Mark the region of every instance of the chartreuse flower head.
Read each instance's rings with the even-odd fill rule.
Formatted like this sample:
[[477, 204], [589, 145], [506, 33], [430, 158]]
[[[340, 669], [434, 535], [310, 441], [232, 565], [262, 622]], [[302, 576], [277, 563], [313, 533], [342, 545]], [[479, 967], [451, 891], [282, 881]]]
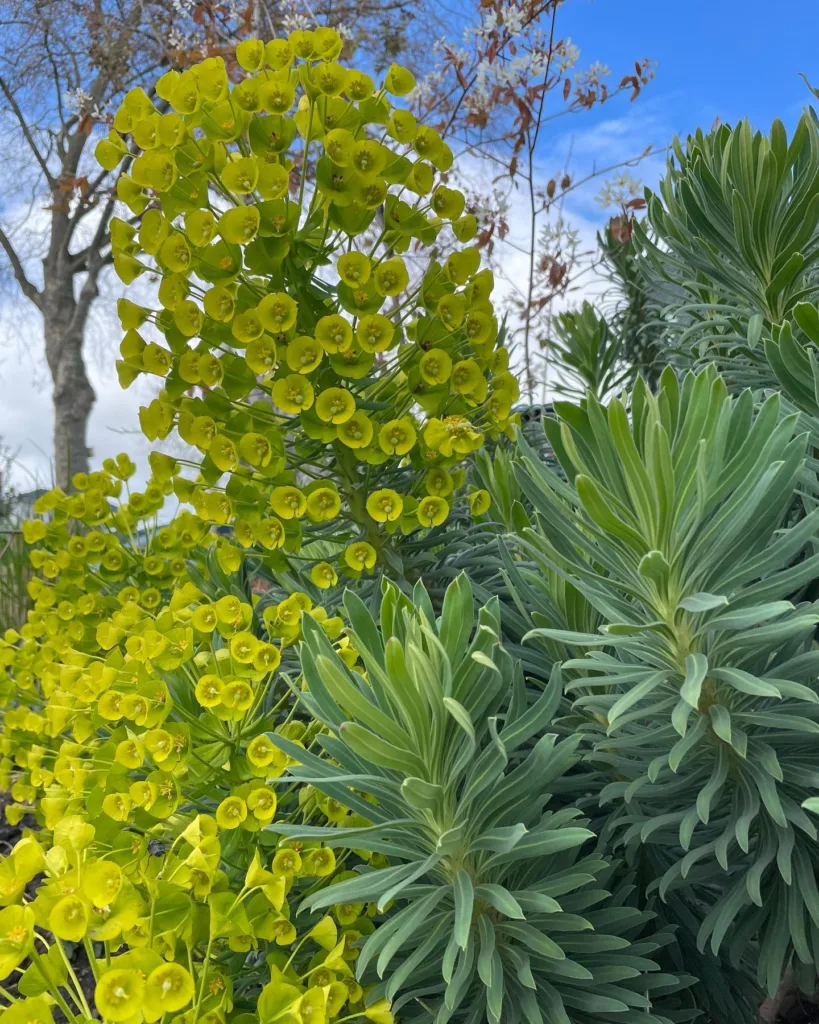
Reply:
[[[236, 49], [237, 75], [216, 56], [158, 79], [156, 104], [142, 89], [129, 91], [97, 153], [103, 167], [114, 168], [133, 150], [133, 165], [119, 180], [118, 195], [131, 212], [110, 222], [114, 267], [126, 284], [148, 271], [159, 279], [155, 303], [119, 302], [124, 337], [118, 371], [124, 387], [148, 373], [163, 387], [139, 415], [143, 430], [152, 441], [174, 432], [199, 451], [199, 475], [177, 464], [165, 480], [203, 521], [236, 527], [238, 545], [219, 546], [219, 566], [235, 573], [247, 550], [281, 567], [330, 519], [316, 498], [308, 508], [290, 501], [283, 489], [306, 487], [302, 467], [312, 482], [330, 477], [338, 496], [339, 537], [347, 542], [372, 530], [376, 557], [393, 543], [392, 513], [372, 515], [364, 505], [380, 466], [399, 494], [421, 498], [423, 473], [437, 467], [446, 469], [510, 426], [514, 390], [493, 383], [506, 368], [495, 360], [498, 326], [491, 303], [492, 274], [480, 268], [480, 251], [467, 243], [476, 229], [461, 192], [440, 181], [454, 160], [445, 139], [404, 108], [415, 81], [409, 70], [393, 63], [379, 81], [340, 62], [342, 39], [332, 28], [321, 28], [274, 40], [244, 39]], [[455, 492], [431, 515], [402, 515], [402, 530], [426, 528], [462, 498]], [[341, 572], [360, 572], [343, 553], [335, 556]], [[128, 573], [112, 551], [107, 572]], [[442, 263], [434, 257], [440, 241], [449, 253]], [[270, 506], [276, 518], [259, 518], [257, 509]], [[280, 526], [309, 514], [297, 530]]]

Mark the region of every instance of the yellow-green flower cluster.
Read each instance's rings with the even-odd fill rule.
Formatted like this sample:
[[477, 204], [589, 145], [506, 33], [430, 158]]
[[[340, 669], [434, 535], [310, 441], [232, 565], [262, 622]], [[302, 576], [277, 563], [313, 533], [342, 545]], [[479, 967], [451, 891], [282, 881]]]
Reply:
[[[163, 505], [172, 488], [162, 457], [153, 459], [155, 472], [142, 492], [128, 489], [136, 467], [122, 455], [99, 472], [75, 478], [73, 494], [50, 490], [36, 504], [40, 517], [23, 527], [38, 574], [29, 585], [33, 606], [24, 625], [0, 638], [0, 787], [14, 799], [5, 816], [13, 824], [32, 814], [37, 823], [0, 862], [0, 980], [18, 975], [14, 992], [5, 991], [1, 1021], [49, 1024], [56, 1008], [72, 1024], [93, 1018], [135, 1024], [178, 1019], [185, 1024], [272, 1021], [308, 1024], [340, 1018], [390, 1022], [390, 1006], [355, 981], [356, 941], [376, 927], [374, 906], [338, 904], [324, 917], [294, 914], [303, 893], [343, 881], [367, 855], [335, 845], [293, 843], [276, 832], [276, 823], [315, 820], [338, 830], [370, 823], [307, 786], [278, 787], [289, 760], [271, 738], [281, 734], [298, 747], [312, 748], [319, 730], [304, 714], [281, 669], [292, 663], [304, 615], [314, 618], [351, 668], [358, 658], [343, 631], [343, 623], [298, 590], [278, 600], [203, 590], [210, 558], [223, 562], [218, 540], [199, 517], [183, 510], [163, 524]], [[75, 968], [85, 961], [93, 978], [93, 993], [81, 984]], [[241, 965], [242, 988], [233, 989], [236, 964]]]
[[[305, 529], [337, 544], [339, 569], [353, 575], [371, 568], [391, 533], [438, 526], [447, 519], [460, 484], [458, 465], [488, 437], [510, 430], [519, 389], [500, 344], [491, 299], [494, 279], [471, 242], [477, 227], [461, 193], [444, 183], [453, 155], [443, 138], [396, 102], [415, 85], [409, 72], [393, 64], [378, 87], [368, 74], [337, 63], [342, 39], [330, 28], [265, 42], [249, 39], [236, 49], [240, 74], [230, 76], [222, 58], [209, 58], [183, 72], [169, 71], [156, 83], [156, 102], [139, 88], [128, 92], [96, 157], [111, 170], [137, 152], [118, 180], [118, 195], [133, 216], [110, 223], [115, 270], [127, 285], [146, 272], [160, 277], [155, 307], [120, 301], [123, 331], [119, 377], [124, 387], [145, 373], [160, 384], [157, 397], [140, 411], [142, 429], [154, 441], [174, 432], [194, 450], [195, 477], [184, 475], [185, 462], [168, 460], [164, 470], [176, 493], [204, 521], [234, 525], [241, 546], [292, 553], [301, 548]], [[428, 492], [427, 472], [448, 473], [453, 485], [446, 494]]]

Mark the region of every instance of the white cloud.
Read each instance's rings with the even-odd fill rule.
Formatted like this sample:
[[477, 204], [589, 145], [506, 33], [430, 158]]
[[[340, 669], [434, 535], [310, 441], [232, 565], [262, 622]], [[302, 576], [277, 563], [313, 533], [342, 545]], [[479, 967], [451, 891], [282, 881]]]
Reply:
[[[10, 300], [0, 307], [0, 438], [15, 456], [11, 479], [15, 487], [22, 491], [52, 485], [53, 414], [51, 400], [51, 380], [44, 357], [42, 322], [36, 311], [25, 309], [21, 301]], [[111, 303], [105, 300], [86, 341], [89, 375], [97, 397], [90, 419], [88, 435], [95, 465], [125, 449], [139, 465], [141, 480], [144, 476], [145, 460], [150, 446], [139, 430], [138, 409], [150, 396], [151, 386], [141, 378], [125, 392], [120, 388], [115, 369], [116, 350], [121, 332]], [[97, 335], [104, 324], [106, 343]]]

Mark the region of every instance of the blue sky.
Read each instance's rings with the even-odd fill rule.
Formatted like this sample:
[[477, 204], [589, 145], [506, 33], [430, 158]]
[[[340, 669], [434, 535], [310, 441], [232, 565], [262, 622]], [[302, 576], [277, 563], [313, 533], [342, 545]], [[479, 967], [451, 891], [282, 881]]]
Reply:
[[815, 0], [689, 0], [675, 3], [668, 0], [570, 0], [560, 11], [560, 31], [571, 36], [584, 54], [580, 64], [597, 59], [610, 65], [615, 73], [632, 58], [650, 57], [657, 62], [657, 77], [641, 100], [635, 104], [634, 114], [639, 116], [641, 106], [648, 106], [654, 116], [661, 110], [671, 133], [687, 133], [698, 126], [709, 127], [717, 116], [731, 123], [747, 115], [759, 127], [766, 128], [777, 115], [790, 126], [796, 120], [803, 105], [812, 98], [798, 73], [803, 72], [819, 86], [819, 3]]
[[[747, 115], [756, 127], [766, 131], [774, 117], [781, 117], [790, 133], [806, 103], [818, 104], [800, 77], [801, 71], [819, 88], [819, 0], [781, 0], [776, 6], [765, 0], [690, 0], [686, 3], [670, 3], [666, 0], [567, 0], [558, 13], [557, 35], [571, 38], [581, 51], [578, 70], [598, 61], [611, 67], [610, 87], [616, 87], [622, 75], [632, 70], [634, 60], [647, 57], [656, 63], [656, 76], [634, 103], [620, 96], [599, 107], [553, 122], [543, 134], [539, 154], [541, 173], [552, 174], [571, 151], [570, 169], [575, 177], [640, 153], [651, 143], [658, 149], [657, 155], [643, 162], [630, 173], [648, 187], [656, 187], [665, 165], [664, 150], [676, 134], [684, 136], [701, 126], [707, 131], [717, 118], [732, 124]], [[569, 212], [590, 237], [607, 217], [594, 200], [602, 182], [598, 180], [572, 195]]]

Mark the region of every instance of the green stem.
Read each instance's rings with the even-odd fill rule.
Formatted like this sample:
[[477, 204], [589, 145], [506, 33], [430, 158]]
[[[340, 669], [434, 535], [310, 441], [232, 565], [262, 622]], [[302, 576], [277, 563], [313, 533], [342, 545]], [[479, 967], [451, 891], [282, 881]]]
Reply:
[[31, 958], [45, 982], [49, 992], [67, 1018], [73, 1024], [77, 1024], [77, 1016], [70, 1008], [66, 1000], [61, 994], [48, 973], [43, 963], [41, 954], [37, 953], [36, 949], [32, 949], [31, 954]]

